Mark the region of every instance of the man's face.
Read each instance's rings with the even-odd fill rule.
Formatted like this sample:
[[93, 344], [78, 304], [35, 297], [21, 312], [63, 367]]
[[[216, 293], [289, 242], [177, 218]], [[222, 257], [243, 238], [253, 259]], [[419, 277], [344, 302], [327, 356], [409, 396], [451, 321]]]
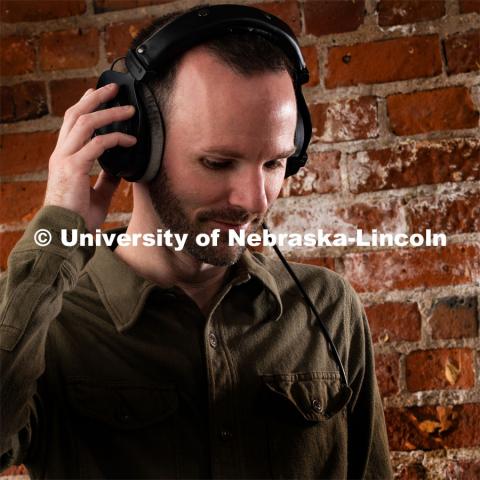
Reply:
[[[166, 122], [166, 141], [162, 167], [159, 174], [149, 186], [153, 205], [164, 227], [176, 233], [188, 233], [186, 251], [197, 260], [214, 265], [223, 266], [235, 264], [245, 247], [227, 246], [228, 229], [245, 229], [248, 234], [256, 230], [279, 193], [283, 182], [287, 157], [294, 152], [294, 134], [296, 122], [296, 102], [292, 82], [287, 72], [258, 74], [250, 77], [239, 75], [203, 48], [196, 48], [185, 55], [178, 68]], [[199, 247], [194, 241], [198, 233], [209, 233], [220, 228], [221, 236], [217, 247]]]

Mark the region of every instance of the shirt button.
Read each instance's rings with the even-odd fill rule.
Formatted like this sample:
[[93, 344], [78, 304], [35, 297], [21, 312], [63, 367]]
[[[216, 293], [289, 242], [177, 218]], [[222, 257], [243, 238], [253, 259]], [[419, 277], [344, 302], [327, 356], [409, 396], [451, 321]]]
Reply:
[[209, 343], [211, 347], [215, 349], [217, 346], [218, 345], [218, 341], [216, 335], [212, 332], [210, 332], [209, 335]]
[[232, 432], [228, 430], [223, 430], [220, 432], [220, 436], [221, 440], [226, 442], [231, 440], [233, 436]]
[[318, 413], [322, 413], [323, 411], [323, 410], [321, 402], [317, 399], [313, 399], [312, 403], [312, 407], [314, 411]]

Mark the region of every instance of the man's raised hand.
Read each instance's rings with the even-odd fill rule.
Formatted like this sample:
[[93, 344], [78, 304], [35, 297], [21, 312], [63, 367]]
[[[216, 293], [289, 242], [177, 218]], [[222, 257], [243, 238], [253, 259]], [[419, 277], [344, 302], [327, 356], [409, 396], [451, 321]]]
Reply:
[[118, 86], [114, 84], [109, 84], [97, 90], [89, 89], [78, 102], [66, 111], [55, 149], [50, 157], [48, 179], [44, 205], [55, 205], [69, 209], [83, 216], [89, 230], [93, 231], [101, 225], [105, 219], [112, 196], [119, 183], [119, 179], [108, 174], [102, 170], [93, 188], [91, 187], [89, 174], [96, 159], [106, 150], [116, 146], [131, 147], [137, 142], [135, 137], [119, 132], [100, 135], [91, 138], [95, 130], [116, 121], [128, 120], [134, 113], [134, 106], [124, 106], [95, 111], [98, 106], [114, 97], [118, 92]]

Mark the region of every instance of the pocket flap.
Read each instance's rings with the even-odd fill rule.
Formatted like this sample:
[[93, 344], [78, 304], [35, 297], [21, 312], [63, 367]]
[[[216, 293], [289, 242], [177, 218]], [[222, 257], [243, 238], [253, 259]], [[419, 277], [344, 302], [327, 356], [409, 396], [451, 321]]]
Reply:
[[329, 419], [343, 409], [350, 399], [352, 394], [351, 389], [341, 383], [339, 375], [334, 372], [310, 372], [306, 373], [276, 374], [262, 375], [263, 381], [269, 392], [282, 400], [282, 404], [287, 404], [294, 408], [304, 419], [310, 422], [316, 422]]
[[178, 404], [178, 398], [175, 386], [171, 385], [159, 386], [142, 386], [111, 383], [101, 384], [85, 381], [79, 381], [68, 384], [68, 395], [71, 405], [80, 415], [96, 419], [114, 427], [122, 429], [133, 429], [147, 426], [163, 420], [177, 410]]

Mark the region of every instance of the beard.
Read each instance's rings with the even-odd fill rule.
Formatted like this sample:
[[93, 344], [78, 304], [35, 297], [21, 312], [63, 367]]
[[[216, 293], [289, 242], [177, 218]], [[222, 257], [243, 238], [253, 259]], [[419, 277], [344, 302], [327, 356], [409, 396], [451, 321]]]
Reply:
[[221, 231], [219, 237], [217, 246], [208, 245], [203, 247], [198, 245], [195, 240], [198, 234], [203, 233], [210, 235], [213, 229], [208, 227], [207, 222], [211, 220], [224, 221], [228, 223], [245, 224], [250, 220], [250, 225], [246, 234], [256, 231], [265, 216], [252, 218], [251, 214], [243, 209], [229, 207], [205, 210], [198, 214], [197, 219], [190, 220], [179, 197], [174, 193], [169, 179], [164, 168], [161, 168], [158, 175], [148, 186], [153, 207], [161, 222], [163, 228], [179, 234], [187, 234], [184, 251], [199, 261], [216, 266], [231, 266], [237, 262], [245, 250], [245, 246], [236, 245], [228, 246], [228, 232]]

